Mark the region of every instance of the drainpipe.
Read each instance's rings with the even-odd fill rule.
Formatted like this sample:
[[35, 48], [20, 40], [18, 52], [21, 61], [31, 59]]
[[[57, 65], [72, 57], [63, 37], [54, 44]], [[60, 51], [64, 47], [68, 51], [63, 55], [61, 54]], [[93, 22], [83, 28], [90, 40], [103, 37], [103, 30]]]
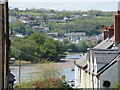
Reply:
[[100, 90], [100, 76], [97, 75], [96, 78], [97, 76], [97, 90]]
[[92, 78], [93, 90], [94, 90], [94, 74], [92, 74]]

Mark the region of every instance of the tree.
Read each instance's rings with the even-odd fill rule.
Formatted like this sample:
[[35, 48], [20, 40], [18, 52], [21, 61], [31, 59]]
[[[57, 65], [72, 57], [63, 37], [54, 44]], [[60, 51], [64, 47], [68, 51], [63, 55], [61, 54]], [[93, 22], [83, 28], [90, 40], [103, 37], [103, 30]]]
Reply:
[[86, 52], [87, 51], [87, 47], [85, 41], [83, 41], [79, 42], [76, 46], [77, 46], [79, 51], [82, 52]]
[[69, 40], [68, 39], [64, 39], [63, 42], [64, 44], [68, 44], [69, 42]]
[[45, 43], [45, 39], [46, 41], [48, 37], [44, 34], [36, 33], [32, 34], [29, 38], [29, 39], [35, 40], [35, 42], [39, 45], [44, 44]]
[[52, 39], [43, 34], [37, 33], [35, 33], [30, 36], [25, 37], [27, 38], [21, 39], [14, 39], [16, 40], [12, 41], [11, 52], [11, 57], [14, 57], [18, 59], [28, 60], [32, 62], [32, 63], [36, 63], [37, 62], [46, 60], [51, 61], [59, 61], [61, 59], [61, 55], [65, 52], [65, 45], [64, 47], [63, 43], [60, 42]]
[[13, 31], [17, 33], [22, 33], [24, 36], [26, 34], [25, 25], [25, 24], [18, 22], [14, 23], [12, 23], [11, 22], [10, 27], [12, 30]]
[[89, 48], [91, 48], [95, 46], [95, 45], [96, 44], [91, 41], [87, 41], [86, 43], [86, 47]]
[[74, 45], [76, 44], [74, 44], [70, 42], [71, 43], [67, 43], [66, 45], [69, 53], [70, 52], [74, 52], [78, 51], [77, 47]]

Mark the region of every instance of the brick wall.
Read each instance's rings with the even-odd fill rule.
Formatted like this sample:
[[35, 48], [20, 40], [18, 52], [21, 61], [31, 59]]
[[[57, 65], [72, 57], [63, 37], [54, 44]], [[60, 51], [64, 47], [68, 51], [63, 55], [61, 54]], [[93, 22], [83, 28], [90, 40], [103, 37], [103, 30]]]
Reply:
[[118, 11], [114, 18], [114, 30], [115, 28], [114, 32], [114, 36], [115, 40], [114, 42], [116, 45], [119, 41], [120, 43], [120, 11]]

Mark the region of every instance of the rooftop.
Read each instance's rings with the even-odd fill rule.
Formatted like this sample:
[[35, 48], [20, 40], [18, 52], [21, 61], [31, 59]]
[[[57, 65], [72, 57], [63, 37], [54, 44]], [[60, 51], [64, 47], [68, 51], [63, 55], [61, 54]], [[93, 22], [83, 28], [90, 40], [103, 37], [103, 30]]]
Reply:
[[114, 41], [114, 36], [109, 39], [110, 38], [108, 38], [103, 41], [94, 47], [94, 49], [111, 49], [113, 47]]

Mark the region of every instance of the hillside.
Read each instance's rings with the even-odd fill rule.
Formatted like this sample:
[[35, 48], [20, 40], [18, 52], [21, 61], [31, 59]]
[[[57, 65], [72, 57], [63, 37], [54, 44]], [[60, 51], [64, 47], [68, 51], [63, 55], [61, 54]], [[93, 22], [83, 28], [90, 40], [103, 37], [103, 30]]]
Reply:
[[64, 11], [66, 10], [61, 11], [57, 11], [50, 9], [49, 10], [43, 9], [33, 9], [19, 10], [18, 8], [14, 8], [9, 10], [10, 14], [10, 29], [12, 30], [12, 34], [19, 33], [23, 34], [24, 35], [30, 35], [35, 32], [45, 33], [56, 32], [60, 35], [58, 36], [65, 36], [63, 35], [67, 32], [85, 32], [88, 34], [86, 35], [91, 35], [100, 34], [102, 32], [101, 27], [101, 25], [107, 25], [105, 26], [112, 25], [113, 25], [113, 17], [115, 13], [116, 12], [105, 12], [97, 10], [81, 11]]

